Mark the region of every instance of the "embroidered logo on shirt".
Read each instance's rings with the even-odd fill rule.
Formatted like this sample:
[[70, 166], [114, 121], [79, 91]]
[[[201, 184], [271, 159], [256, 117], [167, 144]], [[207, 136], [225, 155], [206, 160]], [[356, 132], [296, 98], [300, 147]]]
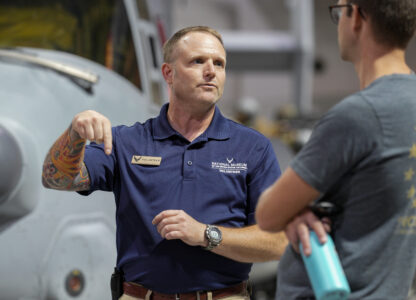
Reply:
[[211, 168], [217, 170], [222, 173], [233, 174], [239, 174], [242, 172], [246, 172], [247, 170], [247, 163], [233, 163], [234, 159], [235, 158], [228, 158], [227, 156], [226, 161], [228, 162], [211, 162]]
[[133, 164], [146, 165], [159, 166], [161, 163], [162, 157], [144, 156], [137, 155], [133, 155], [131, 162]]

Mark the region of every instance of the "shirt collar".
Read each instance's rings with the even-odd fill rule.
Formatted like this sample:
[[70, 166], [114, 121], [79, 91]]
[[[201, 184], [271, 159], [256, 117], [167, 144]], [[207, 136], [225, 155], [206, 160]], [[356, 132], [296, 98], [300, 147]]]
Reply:
[[[207, 139], [225, 140], [230, 137], [230, 130], [229, 125], [226, 118], [222, 115], [218, 107], [215, 105], [215, 110], [213, 118], [211, 123], [207, 129], [197, 140], [209, 140]], [[159, 140], [166, 139], [174, 135], [181, 136], [170, 125], [167, 118], [167, 114], [169, 103], [165, 103], [161, 108], [159, 116], [155, 118], [152, 123], [153, 139]]]

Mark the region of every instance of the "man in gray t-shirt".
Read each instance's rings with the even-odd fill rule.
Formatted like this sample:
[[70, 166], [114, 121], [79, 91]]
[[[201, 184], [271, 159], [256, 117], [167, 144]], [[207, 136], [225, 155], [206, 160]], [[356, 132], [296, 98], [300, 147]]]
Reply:
[[416, 76], [405, 62], [405, 49], [416, 28], [416, 0], [342, 0], [336, 5], [330, 7], [331, 15], [338, 26], [340, 52], [343, 59], [353, 62], [360, 81], [361, 91], [346, 98], [324, 115], [316, 126], [310, 139], [278, 181], [261, 196], [255, 216], [261, 229], [272, 231], [284, 230], [291, 242], [279, 264], [277, 299], [315, 299], [298, 250], [299, 240], [303, 243], [306, 255], [310, 254], [309, 237], [309, 227], [317, 233], [321, 242], [325, 242], [326, 236], [322, 222], [308, 210], [308, 206], [315, 201], [331, 202], [342, 209], [341, 213], [332, 218], [331, 233], [351, 288], [350, 299], [405, 299], [407, 295], [416, 266], [416, 147]]
[[[371, 295], [373, 299], [402, 299], [406, 294], [415, 269], [416, 256], [413, 250], [416, 246], [416, 227], [412, 227], [412, 218], [416, 218], [416, 192], [411, 190], [416, 186], [416, 176], [412, 174], [416, 169], [416, 75], [389, 75], [377, 79], [362, 91], [345, 99], [328, 112], [318, 123], [309, 142], [291, 164], [291, 168], [304, 180], [320, 192], [323, 197], [318, 200], [334, 203], [343, 209], [342, 214], [334, 218], [331, 233], [353, 292], [353, 299], [366, 299]], [[300, 255], [289, 247], [280, 262], [278, 293], [284, 300], [286, 295], [294, 295], [305, 296], [304, 287], [309, 285]], [[401, 292], [403, 297], [396, 298]]]

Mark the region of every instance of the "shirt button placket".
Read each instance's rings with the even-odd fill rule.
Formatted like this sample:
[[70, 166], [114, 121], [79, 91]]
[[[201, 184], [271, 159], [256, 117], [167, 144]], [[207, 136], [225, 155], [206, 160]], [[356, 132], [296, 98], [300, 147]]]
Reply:
[[184, 179], [193, 179], [195, 175], [194, 166], [194, 151], [187, 149], [184, 154], [184, 164], [183, 168], [184, 172]]

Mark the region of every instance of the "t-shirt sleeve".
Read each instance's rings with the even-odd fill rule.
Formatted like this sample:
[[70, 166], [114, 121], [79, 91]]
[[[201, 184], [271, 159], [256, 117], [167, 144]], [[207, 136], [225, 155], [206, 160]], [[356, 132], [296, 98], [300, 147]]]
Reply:
[[116, 137], [115, 130], [113, 127], [112, 131], [113, 137], [113, 149], [110, 155], [105, 155], [103, 144], [90, 143], [90, 144], [86, 146], [84, 158], [84, 163], [88, 171], [89, 176], [90, 180], [90, 189], [86, 191], [77, 192], [82, 195], [88, 195], [96, 190], [109, 191], [113, 191], [114, 184], [116, 171], [116, 163], [115, 152], [116, 150], [114, 140]]
[[315, 127], [309, 140], [290, 164], [291, 168], [304, 180], [309, 184], [322, 193], [327, 191], [347, 172], [354, 168], [359, 169], [366, 161], [370, 156], [371, 152], [376, 148], [378, 133], [380, 129], [378, 120], [371, 106], [362, 97], [355, 95], [344, 100], [337, 105], [321, 118]]
[[256, 157], [254, 170], [249, 174], [248, 183], [248, 225], [252, 225], [256, 223], [255, 220], [255, 209], [259, 198], [261, 193], [276, 181], [281, 174], [281, 170], [272, 146], [269, 140], [266, 140], [265, 146], [260, 146], [255, 148], [251, 154], [252, 157]]

